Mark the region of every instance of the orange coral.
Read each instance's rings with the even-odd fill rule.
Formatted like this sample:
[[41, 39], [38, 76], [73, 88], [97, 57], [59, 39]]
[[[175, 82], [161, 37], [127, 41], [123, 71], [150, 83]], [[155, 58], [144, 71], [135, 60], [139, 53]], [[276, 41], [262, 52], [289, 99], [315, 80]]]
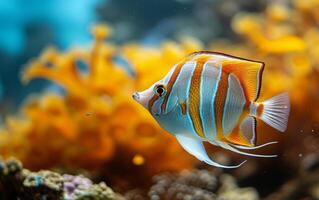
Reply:
[[[147, 112], [131, 99], [131, 92], [144, 89], [164, 76], [174, 64], [193, 51], [203, 50], [203, 45], [194, 38], [182, 38], [180, 42], [165, 41], [157, 48], [145, 47], [134, 43], [117, 46], [104, 41], [111, 33], [111, 29], [104, 26], [96, 26], [92, 31], [95, 38], [92, 49], [75, 48], [63, 53], [49, 47], [39, 58], [29, 63], [22, 77], [24, 82], [40, 77], [50, 80], [60, 85], [65, 91], [65, 95], [48, 93], [30, 98], [21, 109], [21, 115], [7, 118], [0, 135], [0, 154], [6, 156], [17, 156], [28, 168], [35, 169], [57, 167], [96, 169], [119, 187], [128, 187], [130, 183], [143, 183], [143, 180], [160, 171], [177, 170], [191, 167], [194, 163], [194, 159], [183, 151], [175, 139], [161, 129]], [[296, 160], [300, 152], [318, 152], [319, 141], [314, 137], [315, 124], [319, 121], [318, 106], [319, 95], [318, 91], [319, 41], [319, 32], [316, 27], [318, 23], [317, 0], [293, 0], [292, 5], [281, 2], [271, 2], [265, 11], [257, 14], [241, 13], [234, 17], [232, 27], [236, 33], [243, 36], [244, 40], [235, 44], [228, 41], [213, 41], [210, 49], [265, 62], [266, 68], [263, 78], [261, 101], [285, 90], [290, 92], [292, 103], [292, 110], [287, 134], [281, 135], [262, 123], [258, 123], [258, 143], [273, 140], [282, 140], [275, 151], [285, 152], [284, 160]], [[135, 75], [131, 75], [112, 58], [118, 55], [122, 56], [134, 67]], [[78, 65], [86, 66], [88, 72], [79, 70]]]
[[[177, 170], [192, 167], [194, 160], [182, 150], [173, 137], [163, 131], [146, 111], [131, 99], [131, 95], [136, 89], [144, 87], [158, 78], [155, 74], [165, 74], [171, 66], [191, 50], [193, 44], [187, 44], [188, 50], [184, 51], [176, 44], [170, 43], [164, 44], [161, 50], [151, 50], [135, 46], [127, 46], [123, 47], [124, 54], [136, 68], [136, 79], [129, 75], [125, 69], [113, 62], [113, 57], [122, 49], [108, 43], [104, 43], [104, 39], [110, 35], [110, 29], [105, 26], [99, 26], [92, 28], [95, 41], [92, 48], [88, 50], [78, 49], [72, 49], [64, 53], [59, 53], [53, 48], [49, 48], [43, 52], [41, 56], [29, 63], [22, 76], [23, 81], [27, 82], [39, 76], [53, 81], [61, 86], [65, 91], [65, 95], [50, 93], [45, 94], [39, 97], [31, 98], [25, 104], [22, 109], [23, 116], [19, 118], [8, 118], [1, 139], [1, 154], [5, 156], [17, 156], [28, 168], [37, 169], [57, 167], [101, 169], [115, 164], [126, 170], [134, 170], [127, 175], [129, 176], [140, 170], [146, 178], [160, 171]], [[88, 72], [83, 72], [77, 68], [79, 62], [87, 67]], [[160, 73], [151, 69], [155, 64], [159, 65]], [[143, 162], [136, 161], [136, 156], [143, 158]], [[108, 176], [116, 176], [116, 173]]]
[[[317, 112], [319, 105], [316, 103], [319, 99], [318, 87], [319, 83], [318, 74], [319, 59], [318, 43], [319, 33], [316, 27], [319, 19], [317, 14], [318, 1], [314, 0], [295, 0], [290, 4], [286, 2], [270, 2], [264, 12], [258, 13], [239, 13], [233, 18], [232, 25], [234, 31], [246, 38], [243, 42], [235, 44], [227, 43], [213, 43], [211, 48], [232, 54], [265, 62], [266, 66], [263, 78], [263, 83], [260, 100], [268, 98], [283, 91], [288, 91], [291, 98], [292, 108], [289, 121], [288, 129], [284, 135], [280, 135], [275, 131], [262, 123], [258, 123], [259, 127], [258, 141], [260, 143], [272, 140], [282, 140], [275, 151], [281, 151], [286, 153], [284, 158], [290, 163], [297, 159], [300, 152], [319, 153], [317, 149], [308, 144], [309, 136], [313, 139], [312, 143], [318, 144], [319, 141], [314, 139], [312, 129], [314, 130], [318, 121]], [[300, 162], [292, 162], [295, 165]]]

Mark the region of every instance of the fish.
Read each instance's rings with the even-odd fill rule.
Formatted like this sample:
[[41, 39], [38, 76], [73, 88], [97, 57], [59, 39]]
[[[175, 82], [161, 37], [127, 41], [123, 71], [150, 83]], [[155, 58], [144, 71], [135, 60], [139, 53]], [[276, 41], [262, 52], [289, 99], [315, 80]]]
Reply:
[[285, 132], [287, 128], [290, 106], [289, 94], [285, 92], [261, 102], [257, 101], [260, 94], [262, 80], [262, 76], [265, 66], [263, 62], [251, 60], [217, 52], [205, 51], [200, 51], [191, 54], [175, 65], [173, 67], [164, 78], [158, 81], [142, 92], [135, 92], [132, 96], [137, 102], [147, 109], [160, 126], [175, 137], [179, 143], [186, 151], [200, 160], [212, 166], [223, 168], [235, 168], [239, 167], [247, 161], [247, 159], [236, 165], [224, 165], [217, 162], [208, 156], [203, 144], [205, 142], [239, 154], [257, 157], [275, 157], [278, 155], [265, 155], [249, 153], [241, 150], [255, 150], [278, 142], [274, 141], [259, 145], [256, 144], [257, 138], [257, 119], [261, 120], [267, 124], [281, 132]]

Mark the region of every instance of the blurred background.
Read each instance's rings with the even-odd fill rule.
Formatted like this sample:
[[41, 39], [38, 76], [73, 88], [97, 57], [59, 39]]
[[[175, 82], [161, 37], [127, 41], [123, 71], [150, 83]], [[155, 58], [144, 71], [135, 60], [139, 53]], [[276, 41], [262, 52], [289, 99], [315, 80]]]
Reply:
[[205, 0], [197, 2], [191, 0], [163, 1], [153, 1], [141, 0], [137, 1], [113, 0], [82, 0], [78, 2], [73, 0], [66, 2], [58, 0], [50, 0], [45, 3], [37, 0], [33, 0], [26, 2], [17, 0], [13, 2], [3, 0], [0, 5], [1, 13], [0, 19], [1, 25], [0, 57], [1, 63], [1, 96], [3, 101], [10, 105], [4, 109], [14, 109], [23, 99], [28, 92], [40, 90], [44, 86], [41, 82], [22, 87], [19, 76], [22, 68], [30, 59], [37, 56], [47, 45], [53, 45], [62, 50], [70, 48], [76, 45], [87, 45], [91, 43], [90, 27], [97, 23], [107, 23], [111, 25], [113, 30], [112, 41], [120, 44], [129, 41], [136, 41], [149, 45], [155, 45], [166, 39], [174, 39], [181, 35], [193, 36], [205, 42], [209, 42], [214, 38], [232, 38], [236, 36], [230, 28], [231, 17], [240, 9], [244, 11], [258, 11], [265, 7], [266, 1], [257, 1], [253, 4], [246, 1], [240, 1], [236, 4], [232, 1]]
[[[241, 193], [243, 199], [319, 199], [319, 111], [319, 29], [319, 0], [160, 0], [78, 0], [16, 1], [1, 0], [0, 8], [0, 154], [3, 158], [0, 167], [0, 191], [4, 191], [1, 199], [36, 199], [44, 196], [51, 199], [82, 199], [86, 194], [98, 199], [239, 199]], [[262, 61], [266, 63], [260, 101], [282, 92], [289, 91], [292, 107], [287, 131], [282, 135], [261, 122], [258, 123], [258, 144], [276, 140], [279, 144], [255, 152], [280, 155], [277, 159], [248, 158], [249, 162], [237, 170], [225, 171], [205, 165], [184, 152], [174, 138], [160, 128], [148, 113], [130, 98], [133, 91], [144, 89], [165, 75], [172, 66], [190, 53], [199, 50], [218, 51], [249, 59]], [[247, 158], [207, 145], [211, 156], [223, 163], [236, 163]]]

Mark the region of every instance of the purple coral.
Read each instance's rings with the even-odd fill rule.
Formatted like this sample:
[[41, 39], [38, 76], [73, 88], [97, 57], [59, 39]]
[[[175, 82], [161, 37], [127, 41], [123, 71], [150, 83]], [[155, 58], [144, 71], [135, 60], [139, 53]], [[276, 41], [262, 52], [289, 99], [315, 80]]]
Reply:
[[102, 182], [98, 184], [93, 184], [91, 180], [81, 175], [75, 176], [66, 174], [62, 176], [60, 174], [47, 170], [42, 170], [38, 172], [33, 172], [23, 168], [21, 162], [15, 159], [11, 159], [6, 161], [0, 158], [0, 199], [12, 199], [35, 200], [39, 199], [54, 200], [85, 200], [89, 199], [100, 200], [118, 200], [122, 199], [120, 195], [114, 193], [112, 189]]
[[75, 199], [78, 192], [84, 191], [90, 188], [92, 185], [93, 184], [91, 180], [81, 175], [76, 176], [65, 174], [63, 175], [64, 185], [64, 198], [67, 199]]

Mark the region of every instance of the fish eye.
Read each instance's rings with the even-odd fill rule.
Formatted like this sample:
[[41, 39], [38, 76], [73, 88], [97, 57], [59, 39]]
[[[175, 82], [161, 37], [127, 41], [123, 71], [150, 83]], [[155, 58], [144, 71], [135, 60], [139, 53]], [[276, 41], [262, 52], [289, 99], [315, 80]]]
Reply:
[[155, 91], [156, 95], [160, 96], [160, 97], [165, 95], [166, 93], [166, 89], [164, 85], [156, 85], [155, 87]]

